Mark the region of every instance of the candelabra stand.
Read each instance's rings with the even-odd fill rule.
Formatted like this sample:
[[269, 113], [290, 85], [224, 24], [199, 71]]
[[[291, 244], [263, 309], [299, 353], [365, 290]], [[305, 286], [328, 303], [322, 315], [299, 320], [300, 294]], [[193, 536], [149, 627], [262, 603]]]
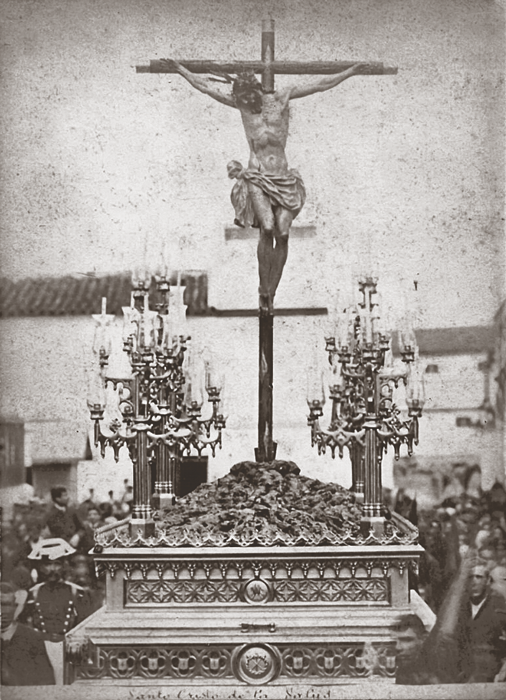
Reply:
[[[128, 358], [128, 371], [122, 376], [112, 376], [107, 372], [111, 350], [107, 330], [114, 316], [105, 313], [106, 302], [103, 298], [102, 314], [93, 316], [97, 324], [94, 349], [99, 361], [100, 373], [93, 373], [88, 403], [94, 426], [95, 444], [100, 446], [103, 457], [107, 446], [112, 447], [117, 462], [121, 447], [126, 446], [133, 464], [133, 500], [131, 518], [131, 532], [146, 537], [154, 530], [153, 509], [162, 509], [175, 504], [175, 483], [177, 466], [183, 456], [197, 453], [200, 457], [204, 448], [209, 447], [214, 455], [216, 446], [221, 446], [225, 417], [220, 409], [221, 389], [209, 355], [205, 360], [205, 386], [213, 411], [209, 418], [202, 418], [203, 393], [200, 389], [203, 379], [198, 370], [195, 356], [187, 352], [190, 339], [183, 333], [186, 308], [183, 302], [184, 286], [172, 289], [165, 276], [157, 278], [155, 311], [149, 307], [149, 280], [134, 280], [130, 307], [123, 307], [125, 320], [122, 349]], [[151, 485], [152, 468], [155, 473], [154, 494]], [[107, 403], [106, 394], [110, 397], [112, 388], [114, 398]]]
[[[319, 454], [325, 453], [329, 447], [333, 458], [337, 452], [342, 459], [345, 446], [349, 450], [352, 466], [352, 488], [358, 501], [363, 502], [363, 530], [366, 535], [372, 529], [377, 536], [384, 532], [382, 497], [381, 460], [389, 445], [393, 446], [396, 460], [403, 444], [407, 445], [408, 455], [412, 455], [413, 445], [418, 443], [418, 419], [421, 415], [423, 406], [423, 385], [418, 366], [418, 351], [414, 334], [409, 325], [401, 334], [401, 354], [404, 367], [397, 370], [393, 367], [390, 334], [382, 330], [380, 317], [376, 313], [378, 304], [373, 299], [377, 286], [375, 279], [368, 278], [358, 283], [362, 299], [358, 306], [346, 309], [338, 320], [335, 336], [325, 338], [332, 375], [329, 385], [329, 395], [331, 402], [331, 416], [328, 430], [321, 427], [325, 394], [322, 381], [317, 391], [308, 394], [309, 415], [308, 422], [311, 428], [312, 445], [317, 445]], [[401, 379], [406, 388], [407, 419], [403, 419], [394, 401], [394, 393]]]

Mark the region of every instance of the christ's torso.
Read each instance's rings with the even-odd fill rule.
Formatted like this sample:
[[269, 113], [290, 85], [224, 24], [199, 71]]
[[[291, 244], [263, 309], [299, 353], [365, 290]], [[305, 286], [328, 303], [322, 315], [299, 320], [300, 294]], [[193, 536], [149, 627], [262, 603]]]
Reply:
[[288, 99], [284, 99], [277, 93], [263, 95], [262, 113], [255, 114], [245, 109], [240, 110], [244, 127], [250, 148], [250, 154], [249, 167], [271, 175], [284, 175], [288, 169], [285, 153], [285, 148], [288, 134], [289, 114], [289, 106]]

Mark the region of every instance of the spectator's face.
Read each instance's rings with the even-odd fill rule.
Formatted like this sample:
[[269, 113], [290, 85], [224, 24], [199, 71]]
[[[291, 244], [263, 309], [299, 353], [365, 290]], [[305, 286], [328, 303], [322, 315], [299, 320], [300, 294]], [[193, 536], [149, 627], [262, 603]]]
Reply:
[[80, 562], [73, 566], [73, 575], [74, 581], [81, 585], [86, 584], [90, 583], [89, 582], [90, 575], [88, 565], [84, 562]]
[[485, 567], [481, 566], [477, 566], [472, 569], [470, 579], [470, 592], [472, 598], [483, 598], [486, 592], [487, 585], [488, 581], [488, 575]]
[[493, 550], [487, 547], [483, 547], [485, 548], [479, 550], [479, 554], [481, 558], [487, 560], [487, 561], [492, 560], [495, 558], [495, 554]]
[[502, 542], [504, 539], [504, 533], [501, 527], [496, 525], [493, 529], [491, 533], [495, 541]]
[[406, 662], [415, 658], [422, 645], [423, 640], [418, 636], [415, 630], [409, 628], [407, 629], [396, 633], [396, 645], [397, 659], [402, 662]]
[[497, 566], [491, 571], [490, 576], [491, 589], [504, 595], [506, 591], [506, 566]]
[[480, 518], [479, 523], [481, 528], [485, 529], [489, 527], [491, 520], [490, 515], [486, 514]]
[[18, 527], [18, 536], [23, 539], [27, 538], [28, 533], [28, 529], [26, 524], [24, 523], [20, 523]]
[[55, 501], [58, 505], [62, 506], [66, 506], [68, 504], [69, 498], [67, 490], [63, 491], [59, 497], [55, 498]]
[[1, 629], [5, 630], [13, 621], [16, 608], [16, 604], [15, 597], [14, 593], [2, 593], [0, 597], [1, 611]]
[[37, 542], [40, 536], [41, 530], [41, 526], [39, 525], [35, 525], [30, 528], [29, 533], [29, 537], [33, 542]]
[[97, 525], [100, 522], [101, 518], [100, 513], [96, 510], [91, 508], [88, 512], [87, 519], [89, 523], [93, 526]]
[[496, 547], [496, 552], [495, 550], [496, 558], [499, 561], [506, 559], [506, 543], [504, 542], [500, 542]]
[[40, 569], [46, 581], [54, 582], [58, 581], [62, 578], [63, 574], [63, 570], [64, 566], [62, 560], [48, 560], [41, 563]]

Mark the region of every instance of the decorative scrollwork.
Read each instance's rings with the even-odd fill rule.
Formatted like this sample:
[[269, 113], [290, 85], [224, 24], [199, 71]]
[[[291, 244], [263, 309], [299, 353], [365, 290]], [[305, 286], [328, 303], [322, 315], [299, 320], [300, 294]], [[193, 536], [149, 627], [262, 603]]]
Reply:
[[177, 649], [169, 652], [169, 667], [173, 676], [181, 678], [187, 678], [196, 674], [197, 670], [197, 659], [199, 655], [194, 649]]
[[211, 649], [211, 650], [204, 652], [201, 657], [201, 667], [203, 676], [218, 677], [223, 677], [230, 675], [231, 655], [230, 651], [223, 649]]
[[128, 581], [126, 585], [126, 605], [166, 605], [244, 602], [256, 605], [272, 602], [281, 603], [307, 602], [387, 602], [389, 598], [389, 583], [387, 579], [378, 578], [362, 579], [284, 579], [269, 582], [259, 578], [250, 580], [245, 585], [236, 580], [226, 580], [162, 581], [158, 580], [146, 581], [142, 580]]
[[277, 546], [319, 546], [340, 545], [369, 546], [408, 545], [418, 542], [418, 530], [414, 527], [409, 527], [398, 522], [390, 522], [388, 530], [382, 535], [377, 535], [372, 529], [366, 536], [345, 530], [339, 535], [322, 525], [320, 532], [316, 533], [308, 528], [300, 535], [294, 536], [284, 532], [269, 533], [253, 529], [237, 532], [233, 529], [226, 533], [204, 528], [197, 530], [182, 527], [177, 533], [157, 530], [154, 536], [144, 537], [139, 533], [132, 537], [127, 531], [110, 530], [96, 533], [96, 543], [103, 547], [119, 547], [123, 548], [142, 547], [180, 547], [184, 546], [197, 547], [225, 547], [236, 546], [243, 547], [260, 546], [264, 547]]
[[312, 654], [310, 650], [303, 647], [287, 648], [282, 654], [283, 671], [288, 676], [300, 677], [309, 675], [312, 665]]
[[140, 655], [139, 660], [139, 670], [140, 674], [147, 678], [157, 678], [167, 676], [167, 666], [168, 660], [166, 652], [164, 650], [156, 649], [152, 649], [143, 654]]
[[277, 581], [274, 587], [273, 597], [276, 602], [356, 602], [360, 601], [377, 602], [389, 600], [389, 590], [388, 581], [383, 579], [341, 579], [317, 580], [293, 580]]
[[129, 678], [135, 675], [138, 670], [138, 663], [141, 652], [139, 650], [129, 649], [123, 649], [121, 650], [111, 651], [109, 654], [109, 667], [110, 675], [114, 678]]
[[[338, 557], [325, 559], [313, 557], [309, 559], [288, 558], [257, 560], [216, 560], [211, 563], [196, 560], [184, 562], [167, 560], [161, 561], [112, 560], [106, 559], [96, 561], [96, 569], [102, 573], [108, 570], [113, 578], [118, 569], [124, 567], [127, 580], [132, 577], [133, 571], [140, 570], [144, 581], [148, 581], [146, 573], [151, 569], [156, 569], [159, 581], [164, 581], [163, 574], [165, 570], [172, 570], [175, 581], [179, 581], [182, 572], [186, 573], [190, 580], [204, 578], [210, 582], [242, 580], [245, 571], [259, 578], [263, 568], [271, 573], [271, 580], [297, 579], [301, 576], [309, 581], [318, 575], [319, 579], [325, 581], [333, 575], [339, 580], [342, 571], [347, 569], [353, 578], [360, 577], [365, 573], [370, 580], [373, 570], [382, 571], [383, 578], [387, 578], [390, 568], [397, 568], [401, 576], [408, 565], [417, 572], [417, 562], [416, 555], [403, 557], [361, 558]], [[221, 572], [221, 578], [216, 578], [218, 570]]]
[[342, 673], [343, 659], [343, 654], [342, 649], [326, 647], [327, 648], [316, 649], [314, 653], [314, 660], [320, 675], [330, 677], [338, 676]]
[[128, 581], [126, 588], [126, 605], [137, 604], [176, 604], [223, 603], [236, 602], [240, 600], [239, 596], [241, 585], [238, 581], [225, 581], [221, 580], [213, 582], [207, 580], [199, 581]]

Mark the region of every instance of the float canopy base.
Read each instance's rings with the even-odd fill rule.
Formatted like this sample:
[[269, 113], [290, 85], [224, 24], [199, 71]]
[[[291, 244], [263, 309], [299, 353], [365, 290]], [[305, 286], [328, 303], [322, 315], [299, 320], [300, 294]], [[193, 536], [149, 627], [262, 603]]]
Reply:
[[387, 683], [395, 677], [395, 651], [392, 628], [399, 615], [411, 612], [407, 572], [416, 568], [422, 549], [417, 543], [385, 546], [375, 545], [313, 547], [106, 547], [94, 557], [98, 572], [106, 575], [106, 605], [67, 635], [66, 683], [149, 685], [162, 685], [167, 688], [214, 687], [283, 686], [320, 686], [363, 681], [373, 675]]

